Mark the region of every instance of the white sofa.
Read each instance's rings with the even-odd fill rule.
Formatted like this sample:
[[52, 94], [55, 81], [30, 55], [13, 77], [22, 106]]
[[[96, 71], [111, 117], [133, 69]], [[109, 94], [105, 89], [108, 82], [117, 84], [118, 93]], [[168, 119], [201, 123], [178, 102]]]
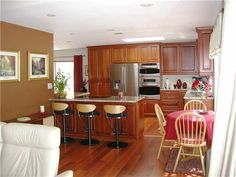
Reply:
[[[59, 128], [40, 125], [27, 124], [21, 123], [8, 123], [0, 122], [0, 177], [56, 177], [58, 170], [59, 160], [60, 130]], [[57, 176], [58, 177], [73, 177], [73, 171], [69, 170]]]

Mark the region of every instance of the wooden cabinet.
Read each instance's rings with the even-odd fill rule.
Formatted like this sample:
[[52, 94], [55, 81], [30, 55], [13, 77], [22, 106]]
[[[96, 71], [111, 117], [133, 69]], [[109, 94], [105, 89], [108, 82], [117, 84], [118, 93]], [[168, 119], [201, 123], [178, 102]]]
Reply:
[[138, 44], [122, 45], [118, 45], [110, 46], [111, 50], [111, 62], [114, 63], [121, 63], [128, 62], [126, 63], [133, 62], [159, 62], [160, 60], [160, 44], [158, 43], [155, 43], [151, 44]]
[[110, 76], [109, 78], [110, 72], [110, 49], [108, 48], [98, 47], [96, 48], [89, 48], [89, 52], [88, 50], [89, 55], [89, 59], [88, 64], [89, 62], [89, 86], [90, 96], [109, 96], [110, 94]]
[[166, 116], [168, 114], [175, 111], [182, 110], [183, 108], [183, 98], [186, 92], [187, 91], [173, 90], [161, 90], [161, 104], [160, 104], [164, 115]]
[[145, 99], [143, 103], [143, 113], [144, 117], [153, 117], [157, 116], [155, 114], [154, 105], [156, 104], [160, 104], [160, 100], [154, 99]]
[[198, 73], [198, 65], [196, 52], [196, 44], [181, 44], [180, 46], [180, 50], [179, 67], [179, 72], [183, 73], [196, 74]]
[[209, 49], [210, 37], [212, 32], [212, 28], [208, 28], [202, 27], [204, 28], [198, 28], [196, 29], [198, 34], [198, 48], [199, 66], [199, 74], [204, 76], [209, 75], [214, 75], [214, 71], [213, 60], [210, 60], [209, 57]]
[[142, 62], [160, 62], [160, 45], [158, 44], [148, 44], [144, 45], [140, 45], [139, 48], [139, 60]]
[[178, 49], [178, 45], [170, 44], [164, 44], [166, 45], [162, 45], [161, 50], [161, 72], [164, 74], [173, 74], [178, 73], [179, 69], [178, 62], [179, 64]]
[[162, 74], [198, 74], [198, 70], [196, 50], [196, 44], [194, 43], [175, 43], [171, 44], [163, 44], [161, 47], [161, 70]]
[[126, 52], [126, 56], [125, 58], [126, 62], [140, 62], [139, 55], [138, 51], [139, 52], [138, 48], [139, 49], [137, 45], [129, 45], [124, 47]]
[[112, 46], [111, 49], [111, 62], [114, 63], [121, 63], [125, 62], [125, 48], [123, 46], [119, 45], [120, 46]]

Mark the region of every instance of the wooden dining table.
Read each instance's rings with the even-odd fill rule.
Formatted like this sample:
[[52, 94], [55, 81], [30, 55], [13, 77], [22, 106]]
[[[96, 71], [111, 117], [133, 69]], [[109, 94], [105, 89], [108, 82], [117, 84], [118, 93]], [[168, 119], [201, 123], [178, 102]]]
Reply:
[[177, 138], [175, 127], [175, 121], [177, 117], [183, 113], [188, 112], [195, 112], [203, 116], [206, 121], [206, 140], [208, 148], [212, 147], [211, 146], [212, 139], [213, 133], [214, 115], [214, 111], [209, 111], [202, 113], [201, 113], [198, 111], [180, 110], [181, 111], [176, 111], [168, 114], [166, 118], [167, 123], [165, 128], [166, 132], [166, 134], [165, 138], [169, 140], [176, 140]]

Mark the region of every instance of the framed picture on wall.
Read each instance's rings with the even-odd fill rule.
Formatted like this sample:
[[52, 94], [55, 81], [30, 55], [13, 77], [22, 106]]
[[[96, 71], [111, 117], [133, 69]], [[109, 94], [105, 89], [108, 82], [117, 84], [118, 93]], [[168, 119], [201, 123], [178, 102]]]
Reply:
[[0, 81], [20, 81], [20, 51], [2, 51], [1, 49], [0, 54]]
[[40, 79], [48, 79], [49, 77], [49, 55], [47, 54], [34, 53], [28, 52], [28, 76], [29, 80]]

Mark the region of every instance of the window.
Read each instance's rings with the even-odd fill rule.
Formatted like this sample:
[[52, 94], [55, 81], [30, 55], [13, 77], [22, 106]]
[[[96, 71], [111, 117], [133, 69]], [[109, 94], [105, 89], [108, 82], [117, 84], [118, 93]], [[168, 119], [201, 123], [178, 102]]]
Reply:
[[74, 78], [73, 80], [74, 76], [74, 62], [72, 61], [55, 61], [54, 64], [54, 78], [55, 80], [56, 72], [60, 71], [59, 70], [59, 69], [64, 73], [66, 77], [69, 77], [68, 84], [68, 88], [67, 86], [66, 91], [68, 96], [73, 96], [74, 94]]

